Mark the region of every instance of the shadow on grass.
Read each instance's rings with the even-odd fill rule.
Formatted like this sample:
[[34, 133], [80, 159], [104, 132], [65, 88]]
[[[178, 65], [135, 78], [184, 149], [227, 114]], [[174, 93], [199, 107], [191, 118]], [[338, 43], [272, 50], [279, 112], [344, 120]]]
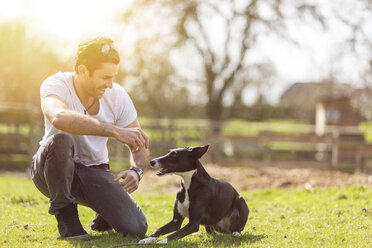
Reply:
[[87, 241], [69, 241], [74, 247], [85, 248], [90, 248], [94, 247], [101, 248], [103, 247], [108, 248], [131, 247], [165, 247], [169, 248], [186, 247], [204, 247], [201, 243], [197, 243], [182, 241], [177, 241], [171, 242], [167, 244], [158, 244], [154, 243], [148, 244], [138, 244], [140, 238], [129, 237], [124, 237], [120, 234], [111, 232], [112, 233], [105, 233], [95, 236], [93, 236], [91, 240]]
[[258, 235], [248, 234], [244, 234], [240, 237], [234, 237], [231, 235], [217, 233], [209, 234], [202, 235], [193, 242], [189, 242], [180, 240], [170, 242], [166, 245], [162, 244], [142, 244], [144, 245], [137, 244], [140, 238], [124, 237], [120, 234], [113, 232], [103, 232], [105, 233], [94, 234], [91, 240], [87, 241], [69, 241], [74, 247], [87, 248], [98, 247], [96, 248], [105, 247], [113, 248], [124, 247], [162, 247], [166, 246], [167, 248], [178, 247], [228, 247], [235, 246], [239, 247], [243, 245], [247, 245], [252, 244], [261, 240], [262, 239], [267, 238], [267, 235], [262, 234]]
[[236, 246], [240, 247], [241, 245], [248, 244], [252, 244], [261, 240], [268, 237], [267, 235], [263, 234], [253, 235], [255, 234], [243, 234], [239, 237], [235, 237], [231, 235], [227, 234], [225, 234], [215, 233], [217, 232], [210, 234], [211, 238], [207, 240], [206, 241], [208, 245], [209, 246], [213, 247], [214, 246], [219, 246], [224, 245], [224, 247]]
[[62, 238], [70, 243], [75, 247], [84, 248], [90, 248], [95, 247], [99, 248], [104, 247], [114, 247], [119, 244], [128, 243], [135, 243], [139, 241], [140, 240], [139, 238], [129, 237], [125, 237], [119, 233], [113, 232], [115, 231], [105, 231], [107, 232], [97, 233], [88, 233], [91, 235], [91, 239], [87, 241], [78, 241], [70, 240]]
[[101, 248], [108, 248], [131, 247], [165, 247], [169, 248], [188, 247], [200, 247], [201, 243], [195, 243], [183, 241], [179, 241], [171, 242], [167, 244], [158, 244], [154, 243], [148, 244], [137, 244], [143, 238], [139, 238], [128, 236], [124, 236], [120, 234], [113, 231], [108, 232], [98, 233], [93, 233], [91, 239], [87, 241], [76, 241], [70, 240], [63, 238], [58, 238], [61, 240], [65, 240], [72, 244], [75, 248], [90, 248], [94, 247]]

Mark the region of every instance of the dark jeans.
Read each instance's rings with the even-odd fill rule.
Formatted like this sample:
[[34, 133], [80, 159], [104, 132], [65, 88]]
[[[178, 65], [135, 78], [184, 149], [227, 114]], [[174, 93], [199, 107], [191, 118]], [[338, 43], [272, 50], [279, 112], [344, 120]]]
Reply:
[[147, 230], [147, 224], [146, 217], [137, 203], [119, 184], [113, 181], [114, 175], [110, 172], [108, 164], [105, 164], [89, 167], [74, 162], [74, 145], [71, 135], [62, 133], [51, 136], [39, 149], [33, 158], [32, 176], [34, 183], [41, 193], [50, 198], [50, 203], [49, 214], [55, 214], [57, 210], [66, 206], [73, 202], [92, 208], [97, 213], [112, 227], [118, 232], [127, 235], [144, 236]]

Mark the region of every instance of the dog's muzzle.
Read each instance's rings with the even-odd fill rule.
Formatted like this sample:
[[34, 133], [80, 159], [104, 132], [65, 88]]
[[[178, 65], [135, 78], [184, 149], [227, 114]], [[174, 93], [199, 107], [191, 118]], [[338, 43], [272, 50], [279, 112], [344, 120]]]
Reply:
[[150, 166], [155, 169], [159, 168], [159, 165], [156, 159], [154, 159], [150, 161]]
[[150, 161], [150, 164], [153, 169], [162, 169], [156, 173], [156, 175], [161, 176], [167, 173], [168, 169], [166, 168], [162, 168], [160, 162], [159, 164], [158, 160], [154, 159]]

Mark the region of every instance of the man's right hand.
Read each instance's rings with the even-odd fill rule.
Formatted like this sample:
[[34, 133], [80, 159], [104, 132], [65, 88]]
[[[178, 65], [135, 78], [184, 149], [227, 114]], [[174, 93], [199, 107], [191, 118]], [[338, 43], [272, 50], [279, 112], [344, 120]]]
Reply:
[[124, 128], [118, 127], [115, 133], [114, 138], [120, 142], [128, 145], [132, 152], [137, 152], [143, 148], [148, 149], [149, 143], [149, 139], [145, 132], [140, 128], [136, 127], [137, 128], [130, 128], [128, 127]]

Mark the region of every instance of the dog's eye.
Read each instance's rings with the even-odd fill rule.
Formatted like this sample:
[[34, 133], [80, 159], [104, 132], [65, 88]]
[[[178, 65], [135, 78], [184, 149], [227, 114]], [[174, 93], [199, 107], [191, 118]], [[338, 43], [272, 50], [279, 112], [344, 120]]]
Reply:
[[171, 152], [170, 156], [172, 157], [176, 157], [177, 155], [177, 153], [175, 152]]

